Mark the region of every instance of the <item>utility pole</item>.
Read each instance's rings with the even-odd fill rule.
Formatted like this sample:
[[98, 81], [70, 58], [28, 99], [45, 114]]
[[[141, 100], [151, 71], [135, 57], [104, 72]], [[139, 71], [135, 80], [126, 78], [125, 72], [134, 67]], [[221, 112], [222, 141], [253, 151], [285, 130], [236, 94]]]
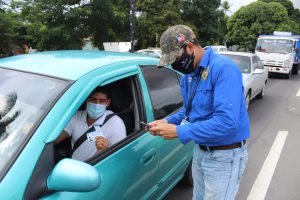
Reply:
[[134, 52], [135, 38], [135, 27], [134, 12], [134, 0], [129, 0], [130, 4], [130, 33], [131, 47], [130, 52], [132, 53]]

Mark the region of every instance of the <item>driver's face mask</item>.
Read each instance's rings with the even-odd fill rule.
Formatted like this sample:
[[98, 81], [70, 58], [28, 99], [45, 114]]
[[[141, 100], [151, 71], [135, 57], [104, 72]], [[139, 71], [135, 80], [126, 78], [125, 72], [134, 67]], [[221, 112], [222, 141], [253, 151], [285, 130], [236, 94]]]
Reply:
[[184, 74], [189, 74], [195, 71], [194, 68], [194, 60], [195, 56], [194, 55], [194, 51], [191, 56], [190, 54], [186, 53], [184, 49], [186, 47], [183, 47], [180, 51], [178, 58], [176, 59], [174, 63], [171, 64], [171, 67], [175, 70], [180, 72]]

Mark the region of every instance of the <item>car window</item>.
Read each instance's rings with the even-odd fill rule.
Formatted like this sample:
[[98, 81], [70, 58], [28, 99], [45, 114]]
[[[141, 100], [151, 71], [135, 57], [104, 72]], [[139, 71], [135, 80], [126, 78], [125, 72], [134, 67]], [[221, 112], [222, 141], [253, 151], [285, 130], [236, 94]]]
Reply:
[[262, 62], [261, 61], [258, 56], [254, 56], [257, 64], [257, 68], [262, 69], [264, 68], [264, 66]]
[[232, 59], [232, 61], [236, 63], [240, 69], [242, 73], [249, 73], [251, 72], [250, 65], [251, 67], [250, 58], [247, 56], [234, 55], [228, 54], [221, 54], [228, 57]]
[[253, 68], [254, 71], [256, 68], [259, 68], [259, 66], [256, 58], [255, 57], [254, 55], [252, 58]]
[[62, 80], [39, 75], [4, 69], [0, 68], [0, 143], [0, 155], [1, 159], [0, 166], [0, 173], [2, 173], [6, 165], [10, 163], [16, 155], [16, 153], [29, 135], [34, 127], [38, 126], [40, 120], [58, 96], [70, 82]]
[[175, 111], [182, 106], [182, 99], [180, 94], [180, 90], [178, 77], [176, 73], [170, 69], [164, 68], [160, 68], [153, 66], [146, 66], [141, 68], [147, 84], [149, 90], [153, 108], [154, 112], [154, 119], [160, 119], [166, 116]]

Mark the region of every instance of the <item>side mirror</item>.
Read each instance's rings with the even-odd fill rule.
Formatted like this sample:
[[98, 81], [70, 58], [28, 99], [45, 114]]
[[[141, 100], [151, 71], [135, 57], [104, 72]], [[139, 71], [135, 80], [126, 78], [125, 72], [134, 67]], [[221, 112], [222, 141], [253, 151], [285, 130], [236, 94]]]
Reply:
[[257, 69], [254, 69], [252, 73], [255, 74], [262, 74], [263, 72], [263, 70], [259, 68], [255, 68]]
[[299, 54], [297, 53], [299, 53], [299, 48], [295, 48], [295, 53]]
[[74, 192], [87, 192], [92, 191], [96, 189], [100, 186], [100, 178], [96, 169], [92, 166], [86, 163], [79, 161], [67, 158], [66, 158], [57, 163], [57, 164], [48, 178], [47, 183], [48, 189], [52, 190], [56, 190]]

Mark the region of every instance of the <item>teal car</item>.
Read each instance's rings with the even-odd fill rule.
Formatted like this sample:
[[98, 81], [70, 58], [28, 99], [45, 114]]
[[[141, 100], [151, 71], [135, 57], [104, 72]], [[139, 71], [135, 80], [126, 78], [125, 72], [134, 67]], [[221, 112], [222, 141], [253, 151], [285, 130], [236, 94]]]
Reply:
[[[193, 144], [182, 145], [177, 139], [169, 141], [150, 135], [138, 121], [150, 122], [154, 120], [164, 118], [182, 107], [182, 101], [179, 89], [180, 74], [168, 68], [157, 68], [158, 59], [136, 54], [95, 51], [52, 51], [16, 56], [0, 59], [0, 193], [1, 199], [130, 199], [161, 199], [182, 179], [191, 185], [191, 161]], [[88, 96], [97, 86], [107, 86], [112, 91], [111, 108], [123, 121], [126, 127], [126, 138], [83, 162], [70, 158], [70, 144], [66, 142], [57, 146], [53, 144], [73, 116], [81, 107]]]

